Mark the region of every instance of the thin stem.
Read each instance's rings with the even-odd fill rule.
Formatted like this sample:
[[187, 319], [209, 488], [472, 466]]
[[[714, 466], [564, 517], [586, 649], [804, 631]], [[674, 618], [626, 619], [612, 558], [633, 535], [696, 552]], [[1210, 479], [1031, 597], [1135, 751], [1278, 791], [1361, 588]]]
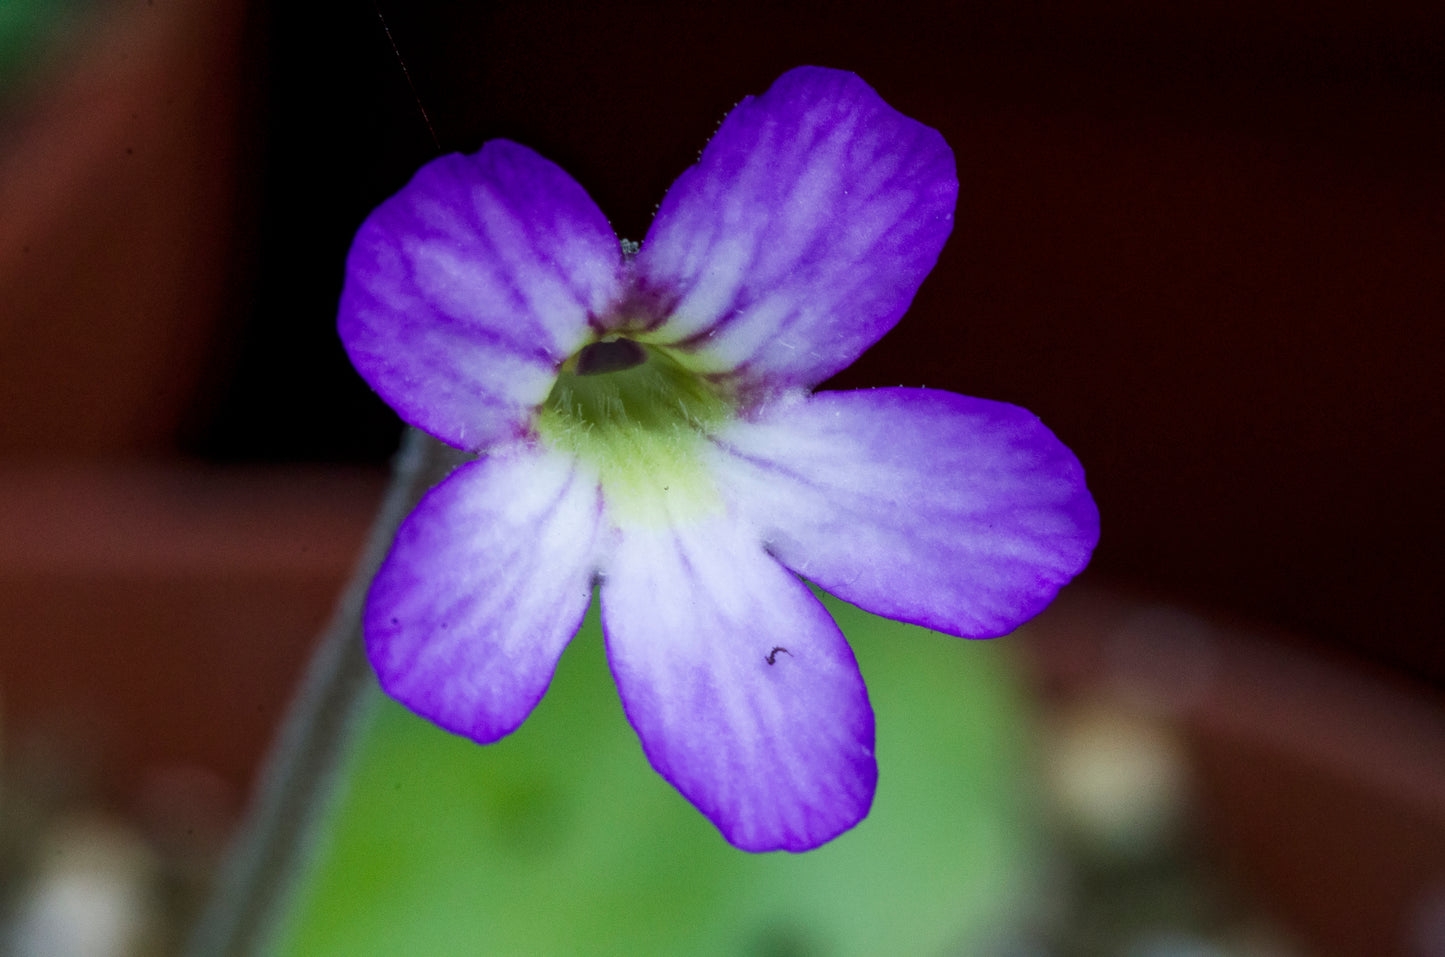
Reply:
[[239, 957], [263, 952], [311, 858], [343, 769], [379, 691], [363, 649], [362, 617], [367, 589], [401, 522], [422, 494], [462, 460], [461, 454], [415, 430], [409, 431], [394, 462], [393, 478], [370, 533], [368, 544], [308, 667], [263, 770], [248, 813], [186, 951], [195, 957]]
[[441, 144], [428, 112], [417, 90], [413, 79], [380, 6], [380, 0], [374, 0], [373, 6], [416, 104], [433, 142], [438, 154], [443, 152]]

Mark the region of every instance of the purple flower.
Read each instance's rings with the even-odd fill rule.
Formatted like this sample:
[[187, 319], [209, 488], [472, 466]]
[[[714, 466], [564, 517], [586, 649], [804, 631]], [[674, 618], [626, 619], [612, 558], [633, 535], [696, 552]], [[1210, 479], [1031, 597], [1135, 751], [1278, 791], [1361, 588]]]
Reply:
[[852, 73], [800, 67], [731, 111], [699, 159], [669, 190], [640, 248], [620, 242], [585, 191], [557, 166], [514, 142], [490, 141], [476, 155], [437, 158], [365, 221], [350, 253], [338, 327], [357, 371], [408, 422], [451, 445], [480, 454], [428, 494], [402, 526], [367, 598], [366, 648], [386, 692], [443, 728], [486, 744], [515, 730], [539, 701], [598, 586], [609, 661], [627, 714], [652, 765], [741, 849], [803, 851], [830, 840], [866, 815], [876, 786], [873, 714], [845, 637], [798, 575], [869, 611], [964, 637], [1002, 636], [1038, 612], [1089, 560], [1099, 522], [1078, 461], [1031, 413], [1013, 406], [936, 391], [905, 388], [811, 394], [810, 389], [849, 364], [899, 320], [950, 234], [958, 186], [952, 154], [939, 133], [898, 113]]

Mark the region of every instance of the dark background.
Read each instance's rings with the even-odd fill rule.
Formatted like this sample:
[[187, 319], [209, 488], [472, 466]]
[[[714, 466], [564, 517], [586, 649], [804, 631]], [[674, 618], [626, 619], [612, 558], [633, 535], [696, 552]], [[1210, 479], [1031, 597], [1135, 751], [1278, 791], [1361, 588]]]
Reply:
[[397, 421], [350, 370], [332, 329], [345, 249], [362, 217], [437, 152], [421, 106], [443, 151], [475, 151], [487, 138], [511, 137], [561, 164], [588, 189], [623, 238], [642, 239], [654, 207], [733, 103], [800, 63], [853, 69], [899, 110], [941, 130], [957, 155], [961, 187], [956, 231], [901, 325], [829, 386], [924, 385], [1018, 403], [1038, 413], [1082, 459], [1103, 516], [1103, 537], [1088, 575], [1296, 630], [1311, 649], [1417, 682], [1445, 684], [1442, 609], [1442, 316], [1445, 312], [1445, 15], [1437, 5], [1275, 2], [1179, 6], [1148, 3], [821, 4], [380, 3], [396, 49], [371, 3], [266, 4], [250, 11], [242, 113], [250, 128], [239, 148], [260, 172], [243, 179], [226, 314], [184, 429], [183, 450], [219, 461], [383, 461], [398, 439]]

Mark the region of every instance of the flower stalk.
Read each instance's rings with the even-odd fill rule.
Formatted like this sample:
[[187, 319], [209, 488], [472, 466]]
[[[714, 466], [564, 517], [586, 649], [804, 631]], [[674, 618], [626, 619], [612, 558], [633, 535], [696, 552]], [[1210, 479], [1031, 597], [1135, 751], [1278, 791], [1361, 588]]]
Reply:
[[373, 706], [382, 699], [362, 644], [362, 616], [367, 590], [402, 521], [424, 493], [462, 460], [462, 454], [416, 430], [409, 430], [393, 463], [393, 475], [358, 565], [321, 637], [261, 773], [247, 813], [194, 930], [186, 952], [194, 957], [239, 957], [264, 952], [309, 861], [337, 792], [343, 769]]

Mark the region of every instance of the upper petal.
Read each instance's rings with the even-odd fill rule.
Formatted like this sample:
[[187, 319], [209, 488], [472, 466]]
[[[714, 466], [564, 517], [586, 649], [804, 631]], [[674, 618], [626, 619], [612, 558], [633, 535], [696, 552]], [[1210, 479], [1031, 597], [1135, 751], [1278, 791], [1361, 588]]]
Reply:
[[702, 370], [736, 374], [743, 384], [775, 389], [816, 384], [849, 364], [897, 322], [934, 263], [951, 229], [958, 188], [953, 155], [940, 134], [890, 108], [870, 86], [851, 73], [805, 66], [786, 73], [761, 97], [745, 99], [729, 114], [696, 163], [674, 183], [660, 207], [636, 261], [641, 287], [659, 301], [666, 320], [654, 339], [696, 352]]
[[1077, 459], [1033, 414], [1016, 406], [924, 389], [882, 389], [818, 394], [775, 404], [754, 422], [741, 421], [719, 434], [715, 470], [725, 495], [755, 523], [777, 559], [830, 592], [869, 611], [964, 637], [992, 637], [1006, 633], [1039, 612], [1087, 562], [1098, 537], [1099, 516]]
[[404, 420], [455, 446], [475, 450], [524, 432], [535, 407], [545, 400], [559, 364], [585, 342], [590, 318], [606, 311], [621, 293], [622, 249], [607, 222], [585, 191], [556, 165], [521, 145], [497, 139], [472, 156], [450, 154], [425, 165], [401, 191], [378, 207], [360, 227], [349, 255], [338, 320], [340, 336], [357, 370]]
[[685, 525], [627, 530], [608, 565], [600, 592], [609, 659], [626, 711], [653, 766], [712, 821], [731, 843], [746, 850], [809, 850], [853, 826], [868, 812], [876, 783], [873, 717], [853, 655], [826, 611], [802, 583], [763, 552], [756, 538], [725, 518]]
[[545, 691], [560, 656], [590, 605], [601, 504], [595, 482], [577, 472], [575, 462], [556, 453], [520, 448], [464, 465], [428, 494], [405, 521], [368, 594], [364, 625], [368, 655], [385, 690], [412, 710], [451, 731], [485, 744], [511, 732], [525, 719]]

